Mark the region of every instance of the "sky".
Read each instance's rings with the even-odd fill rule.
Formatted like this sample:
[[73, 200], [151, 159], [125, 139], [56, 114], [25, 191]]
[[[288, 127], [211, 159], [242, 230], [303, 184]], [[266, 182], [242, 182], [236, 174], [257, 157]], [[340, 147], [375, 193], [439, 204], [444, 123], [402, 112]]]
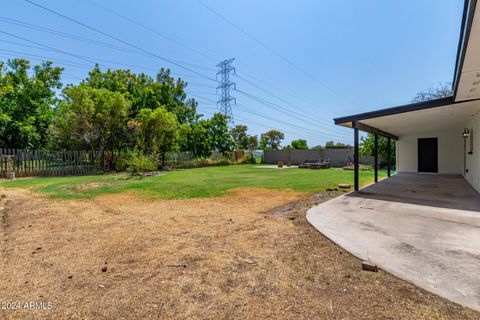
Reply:
[[407, 0], [401, 1], [359, 0], [222, 0], [30, 0], [121, 40], [116, 40], [46, 11], [23, 0], [0, 0], [2, 7], [0, 15], [0, 60], [17, 57], [29, 59], [34, 65], [48, 59], [65, 68], [63, 83], [77, 83], [88, 75], [95, 62], [99, 62], [103, 69], [129, 69], [136, 73], [146, 73], [154, 76], [160, 67], [170, 68], [173, 75], [188, 82], [187, 94], [199, 102], [199, 112], [208, 117], [218, 111], [216, 83], [217, 63], [233, 57], [236, 74], [230, 77], [237, 87], [231, 93], [238, 103], [232, 109], [235, 124], [247, 124], [250, 134], [259, 134], [275, 128], [285, 133], [284, 146], [294, 139], [305, 138], [311, 147], [330, 140], [353, 143], [353, 130], [333, 125], [333, 118], [409, 103], [419, 91], [452, 81], [463, 9], [463, 0]]

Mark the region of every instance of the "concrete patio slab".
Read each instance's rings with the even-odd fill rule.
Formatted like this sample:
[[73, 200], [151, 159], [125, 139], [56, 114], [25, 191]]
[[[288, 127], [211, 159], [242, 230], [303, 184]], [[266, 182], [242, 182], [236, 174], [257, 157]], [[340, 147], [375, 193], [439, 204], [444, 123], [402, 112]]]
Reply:
[[377, 264], [380, 268], [450, 300], [480, 311], [480, 196], [461, 176], [401, 173], [355, 192], [341, 196], [311, 209], [307, 213], [307, 219], [316, 229], [346, 250], [363, 260], [369, 260]]

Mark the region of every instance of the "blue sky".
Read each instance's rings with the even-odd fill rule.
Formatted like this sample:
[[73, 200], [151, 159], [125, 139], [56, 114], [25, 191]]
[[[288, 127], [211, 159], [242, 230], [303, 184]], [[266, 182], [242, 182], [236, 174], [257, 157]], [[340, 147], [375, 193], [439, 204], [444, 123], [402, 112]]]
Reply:
[[[223, 59], [234, 58], [238, 77], [232, 77], [238, 89], [274, 104], [273, 109], [239, 92], [231, 92], [237, 98], [238, 106], [233, 109], [235, 124], [247, 124], [251, 134], [259, 134], [273, 128], [286, 132], [285, 146], [291, 139], [306, 138], [310, 146], [321, 144], [328, 140], [352, 142], [352, 130], [335, 127], [331, 118], [408, 103], [418, 91], [443, 83], [452, 81], [464, 0], [439, 1], [435, 0], [374, 1], [364, 0], [321, 0], [278, 1], [239, 0], [233, 1], [201, 0], [260, 41], [263, 46], [217, 16], [195, 0], [92, 0], [156, 31], [151, 32], [107, 11], [87, 0], [31, 0], [175, 62], [215, 79], [216, 64]], [[137, 53], [120, 43], [33, 6], [22, 0], [9, 1], [3, 0], [0, 16], [0, 30], [70, 53], [89, 57], [110, 68], [125, 68], [154, 75], [159, 67], [169, 67], [177, 75], [189, 82], [188, 92], [198, 98], [200, 112], [209, 117], [216, 109], [216, 83], [154, 57]], [[18, 56], [29, 58], [36, 64], [45, 56], [65, 68], [65, 83], [75, 83], [86, 76], [93, 63], [60, 53], [33, 48], [34, 44], [0, 33], [0, 60]], [[102, 42], [101, 46], [19, 26], [19, 21], [76, 35]]]

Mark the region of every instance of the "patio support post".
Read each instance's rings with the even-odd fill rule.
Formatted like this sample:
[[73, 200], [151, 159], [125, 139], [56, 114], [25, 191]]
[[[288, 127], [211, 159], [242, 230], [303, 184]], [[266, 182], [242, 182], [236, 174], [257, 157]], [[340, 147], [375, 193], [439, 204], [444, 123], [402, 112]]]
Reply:
[[387, 176], [390, 177], [391, 175], [391, 138], [388, 137], [387, 140]]
[[375, 133], [374, 136], [374, 181], [377, 182], [378, 182], [378, 134]]
[[354, 190], [357, 191], [359, 190], [359, 129], [357, 128], [355, 124], [354, 125]]

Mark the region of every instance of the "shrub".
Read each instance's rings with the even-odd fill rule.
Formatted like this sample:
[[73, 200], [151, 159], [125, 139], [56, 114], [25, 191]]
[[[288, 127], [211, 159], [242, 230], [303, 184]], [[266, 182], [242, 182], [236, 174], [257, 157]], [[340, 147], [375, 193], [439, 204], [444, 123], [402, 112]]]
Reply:
[[128, 170], [134, 174], [138, 174], [147, 171], [153, 171], [157, 169], [158, 164], [158, 160], [156, 157], [148, 156], [138, 152], [132, 152], [127, 159], [126, 163]]
[[131, 156], [132, 151], [122, 151], [116, 160], [115, 165], [115, 170], [118, 172], [126, 171], [128, 167], [128, 162]]
[[256, 164], [256, 158], [252, 155], [254, 154], [245, 154], [239, 162], [241, 164]]
[[232, 161], [229, 159], [224, 157], [224, 158], [221, 159], [216, 162], [217, 165], [220, 166], [228, 166], [232, 164]]

